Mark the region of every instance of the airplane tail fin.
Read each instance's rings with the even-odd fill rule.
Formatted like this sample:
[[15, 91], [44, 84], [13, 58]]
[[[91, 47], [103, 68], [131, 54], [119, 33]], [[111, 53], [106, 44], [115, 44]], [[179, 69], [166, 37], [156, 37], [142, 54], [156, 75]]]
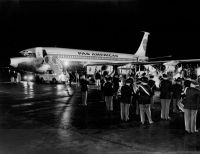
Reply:
[[151, 33], [147, 32], [144, 32], [144, 36], [143, 37], [140, 45], [136, 53], [135, 52], [135, 56], [141, 57], [145, 57], [146, 55], [146, 50], [148, 39], [148, 35]]

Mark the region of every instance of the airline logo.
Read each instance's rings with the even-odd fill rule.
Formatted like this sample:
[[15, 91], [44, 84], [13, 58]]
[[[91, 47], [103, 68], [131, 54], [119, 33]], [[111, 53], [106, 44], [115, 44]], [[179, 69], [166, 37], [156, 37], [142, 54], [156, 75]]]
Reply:
[[80, 51], [79, 53], [78, 51], [78, 55], [87, 56], [92, 56], [105, 57], [110, 57], [117, 58], [120, 57], [116, 54], [106, 53], [97, 53], [99, 52], [95, 53], [97, 52], [92, 52], [92, 53]]

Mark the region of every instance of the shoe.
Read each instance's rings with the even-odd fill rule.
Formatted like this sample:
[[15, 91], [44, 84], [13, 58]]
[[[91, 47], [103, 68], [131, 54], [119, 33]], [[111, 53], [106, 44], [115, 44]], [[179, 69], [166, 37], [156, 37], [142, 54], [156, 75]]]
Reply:
[[171, 117], [169, 117], [165, 120], [171, 120]]
[[149, 124], [153, 124], [155, 122], [151, 121], [150, 120]]
[[184, 133], [186, 135], [190, 134], [192, 133], [185, 130]]
[[195, 133], [198, 133], [199, 131], [200, 130], [195, 130]]

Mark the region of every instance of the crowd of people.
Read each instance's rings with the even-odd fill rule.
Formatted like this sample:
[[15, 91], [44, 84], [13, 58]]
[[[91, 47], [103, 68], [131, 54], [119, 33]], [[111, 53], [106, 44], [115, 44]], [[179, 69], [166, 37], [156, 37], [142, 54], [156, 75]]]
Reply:
[[10, 71], [9, 69], [10, 81], [13, 83], [19, 83], [21, 80], [21, 76], [20, 72], [14, 71]]
[[[181, 78], [179, 77], [175, 79], [171, 78], [168, 74], [164, 73], [159, 77], [159, 86], [156, 85], [154, 75], [148, 74], [143, 73], [142, 76], [137, 76], [133, 74], [122, 75], [117, 72], [110, 75], [107, 73], [101, 75], [101, 71], [97, 71], [95, 75], [96, 86], [98, 90], [101, 90], [105, 105], [108, 112], [112, 112], [114, 109], [113, 104], [113, 100], [117, 100], [120, 104], [120, 114], [121, 120], [126, 122], [129, 121], [129, 116], [130, 106], [134, 105], [136, 110], [136, 114], [140, 115], [140, 121], [143, 126], [145, 123], [145, 117], [147, 117], [149, 125], [154, 123], [151, 115], [152, 109], [154, 105], [154, 101], [155, 91], [159, 91], [160, 105], [160, 120], [170, 120], [170, 105], [172, 102], [172, 112], [175, 113], [183, 112], [184, 114], [185, 131], [188, 133], [194, 133], [198, 132], [196, 125], [197, 113], [199, 109], [200, 99], [200, 75], [196, 79], [186, 78]], [[81, 87], [82, 105], [87, 106], [88, 88], [89, 83], [85, 75], [81, 75], [80, 78], [78, 76], [77, 78]], [[21, 73], [14, 71], [10, 71], [10, 80], [17, 83], [21, 81]], [[69, 85], [71, 86], [71, 81]]]
[[[195, 80], [187, 78], [186, 79], [178, 77], [177, 79], [173, 80], [166, 74], [162, 74], [160, 78], [160, 82], [159, 87], [156, 87], [153, 75], [149, 75], [143, 74], [143, 76], [135, 79], [135, 76], [130, 74], [121, 76], [120, 74], [116, 72], [112, 76], [108, 75], [96, 75], [96, 84], [99, 90], [101, 90], [103, 95], [107, 111], [112, 113], [113, 109], [113, 99], [119, 100], [120, 104], [120, 114], [121, 120], [125, 122], [129, 120], [129, 112], [131, 103], [136, 105], [136, 113], [140, 113], [140, 121], [143, 126], [145, 123], [145, 116], [147, 116], [149, 125], [150, 124], [154, 123], [151, 114], [152, 107], [154, 103], [154, 99], [155, 90], [160, 90], [160, 102], [161, 106], [160, 111], [161, 112], [160, 116], [161, 120], [170, 120], [171, 118], [169, 114], [170, 108], [170, 104], [172, 103], [173, 113], [184, 112], [185, 129], [187, 133], [194, 133], [198, 132], [196, 125], [197, 114], [199, 106], [200, 96], [200, 92], [199, 83]], [[87, 100], [88, 82], [84, 75], [80, 79], [81, 90], [82, 92], [82, 101], [85, 106], [87, 106]]]

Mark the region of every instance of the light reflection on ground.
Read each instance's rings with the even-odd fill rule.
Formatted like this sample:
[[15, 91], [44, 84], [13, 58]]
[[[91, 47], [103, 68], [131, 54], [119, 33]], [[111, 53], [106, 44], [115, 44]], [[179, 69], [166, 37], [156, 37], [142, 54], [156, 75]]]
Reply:
[[34, 83], [32, 82], [22, 82], [22, 84], [24, 88], [24, 94], [26, 95], [25, 99], [33, 98], [34, 96], [34, 88], [33, 90]]

